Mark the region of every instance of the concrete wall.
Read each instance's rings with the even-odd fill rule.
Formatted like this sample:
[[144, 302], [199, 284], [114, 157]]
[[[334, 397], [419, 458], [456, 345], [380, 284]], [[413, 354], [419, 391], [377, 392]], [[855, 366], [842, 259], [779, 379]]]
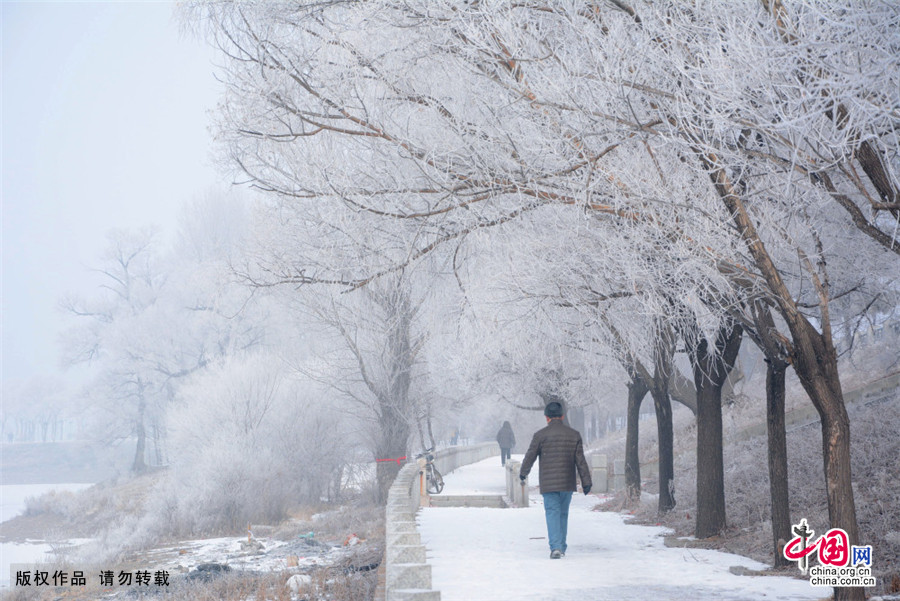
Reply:
[[[427, 503], [427, 496], [422, 496], [422, 483], [424, 476], [418, 463], [411, 462], [402, 467], [388, 494], [385, 523], [386, 536], [385, 547], [385, 601], [440, 601], [440, 591], [432, 590], [431, 577], [431, 566], [427, 563], [425, 550], [417, 529], [415, 515], [423, 501]], [[461, 466], [477, 462], [495, 455], [499, 455], [499, 446], [494, 442], [475, 445], [451, 447], [435, 453], [434, 466], [443, 474], [447, 474]]]
[[591, 468], [592, 492], [597, 493], [607, 493], [610, 489], [610, 484], [608, 481], [608, 460], [606, 454], [592, 454], [587, 456], [587, 459]]
[[522, 484], [519, 478], [519, 474], [521, 467], [521, 461], [506, 460], [506, 496], [509, 502], [515, 507], [529, 507], [529, 494], [527, 485]]
[[[610, 461], [606, 454], [592, 454], [587, 456], [591, 471], [593, 484], [592, 493], [603, 493], [614, 492], [625, 489], [625, 478], [624, 459], [614, 459]], [[658, 463], [654, 461], [640, 464], [641, 478], [652, 478], [658, 476]]]
[[465, 446], [452, 446], [436, 452], [434, 462], [435, 466], [441, 474], [446, 474], [450, 473], [459, 467], [477, 462], [499, 454], [499, 445], [495, 442], [491, 442]]

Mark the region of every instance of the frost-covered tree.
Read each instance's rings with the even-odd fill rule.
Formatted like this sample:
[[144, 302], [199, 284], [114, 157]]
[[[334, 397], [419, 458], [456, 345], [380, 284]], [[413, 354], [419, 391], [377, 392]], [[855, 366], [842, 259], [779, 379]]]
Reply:
[[[677, 298], [695, 314], [708, 316], [701, 329], [712, 348], [718, 329], [739, 308], [760, 301], [776, 311], [778, 334], [822, 420], [831, 523], [858, 538], [849, 467], [849, 424], [844, 410], [832, 331], [834, 317], [857, 315], [896, 294], [896, 201], [897, 7], [882, 3], [806, 4], [787, 11], [779, 2], [691, 4], [672, 2], [544, 3], [384, 2], [297, 5], [211, 4], [208, 13], [215, 37], [230, 58], [224, 130], [234, 163], [252, 183], [285, 199], [314, 199], [333, 225], [349, 231], [377, 216], [394, 244], [400, 223], [412, 223], [401, 252], [294, 272], [296, 282], [336, 279], [358, 286], [444, 247], [456, 248], [474, 234], [502, 232], [502, 225], [532, 218], [543, 209], [567, 209], [587, 217], [600, 233], [633, 226], [635, 235], [620, 251], [634, 257], [631, 268], [664, 253], [678, 269], [658, 284], [670, 292], [647, 298]], [[666, 318], [665, 303], [654, 302], [647, 312]]]
[[419, 396], [422, 391], [415, 383], [421, 377], [420, 356], [425, 337], [419, 325], [422, 302], [414, 288], [413, 277], [398, 272], [347, 295], [319, 288], [306, 291], [305, 307], [324, 328], [316, 328], [329, 342], [320, 344], [313, 366], [297, 366], [302, 372], [323, 384], [329, 396], [341, 401], [361, 425], [356, 435], [366, 442], [376, 469], [376, 501], [385, 503], [388, 490], [409, 451], [409, 443], [423, 405]]
[[351, 442], [339, 412], [320, 401], [324, 388], [305, 378], [298, 378], [288, 364], [274, 352], [256, 349], [220, 359], [206, 369], [191, 375], [179, 389], [177, 405], [170, 410], [168, 418], [173, 458], [170, 479], [157, 504], [168, 507], [165, 526], [173, 533], [231, 531], [245, 527], [247, 523], [276, 522], [285, 518], [289, 510], [301, 503], [318, 503], [329, 495], [332, 479], [339, 474], [348, 457]]
[[[835, 202], [835, 191], [830, 189], [842, 167], [851, 173], [858, 136], [874, 135], [883, 141], [894, 138], [882, 128], [888, 116], [878, 109], [860, 111], [854, 128], [823, 117], [838, 104], [882, 95], [885, 73], [869, 71], [897, 41], [883, 28], [885, 22], [896, 21], [896, 10], [874, 5], [861, 9], [809, 7], [799, 10], [806, 40], [778, 35], [777, 24], [758, 7], [760, 18], [738, 21], [721, 13], [710, 14], [701, 28], [688, 13], [669, 19], [664, 28], [670, 31], [660, 55], [681, 54], [678, 64], [682, 90], [669, 89], [672, 101], [652, 94], [675, 127], [664, 136], [682, 146], [686, 157], [693, 157], [709, 175], [718, 197], [746, 247], [746, 264], [764, 283], [765, 293], [785, 322], [793, 367], [819, 412], [823, 430], [825, 468], [831, 525], [845, 528], [853, 541], [858, 538], [849, 461], [849, 424], [843, 402], [833, 334], [834, 312], [841, 306], [864, 306], [885, 292], [884, 267], [896, 262], [886, 246], [868, 246]], [[811, 59], [817, 69], [840, 64], [831, 49], [861, 57], [866, 67], [847, 78], [815, 77], [806, 68]], [[868, 32], [866, 45], [844, 35], [844, 15]], [[897, 162], [894, 150], [888, 144], [879, 158], [884, 166]], [[852, 190], [848, 184], [837, 196], [864, 198], [865, 186]], [[838, 598], [857, 597], [862, 591], [838, 589]], [[828, 39], [828, 56], [822, 56], [824, 39]], [[851, 252], [847, 252], [854, 239], [860, 240]]]
[[[627, 186], [614, 177], [590, 178], [600, 159], [634, 134], [624, 131], [606, 132], [594, 154], [586, 156], [582, 135], [540, 102], [501, 38], [521, 25], [504, 7], [486, 15], [482, 9], [459, 12], [453, 2], [424, 7], [408, 4], [398, 8], [384, 2], [374, 15], [348, 8], [299, 7], [283, 10], [260, 6], [212, 5], [211, 18], [220, 44], [235, 60], [229, 64], [230, 91], [225, 122], [230, 152], [243, 173], [257, 186], [278, 195], [285, 202], [317, 199], [313, 219], [322, 219], [346, 233], [377, 216], [416, 222], [412, 244], [398, 257], [381, 253], [351, 266], [343, 261], [279, 272], [280, 281], [292, 283], [341, 281], [358, 286], [446, 243], [461, 244], [467, 235], [558, 206], [611, 217], [610, 227], [637, 221], [654, 226], [637, 211], [591, 200], [590, 191], [599, 186], [609, 195], [607, 179], [614, 179], [613, 193], [627, 192]], [[671, 448], [670, 412], [664, 375], [655, 388], [665, 446]], [[401, 26], [409, 43], [396, 50], [394, 40]], [[517, 97], [527, 99], [502, 112], [493, 109]], [[550, 76], [540, 80], [554, 93], [561, 92]], [[588, 196], [582, 194], [583, 174], [588, 174]], [[347, 165], [349, 157], [366, 158], [358, 165]], [[263, 95], [246, 95], [248, 89], [267, 90]], [[669, 235], [664, 228], [655, 239]], [[443, 17], [455, 24], [447, 29]]]
[[158, 378], [132, 343], [151, 330], [148, 318], [165, 280], [161, 269], [155, 244], [156, 233], [148, 228], [134, 232], [115, 230], [108, 235], [109, 245], [103, 257], [103, 266], [98, 269], [103, 279], [100, 294], [89, 300], [68, 299], [64, 302], [68, 310], [86, 323], [72, 328], [66, 335], [65, 359], [70, 363], [95, 362], [104, 366], [89, 394], [103, 407], [116, 436], [133, 437], [136, 441], [132, 471], [139, 473], [146, 469], [145, 454], [149, 427], [157, 416], [163, 394]]
[[[109, 234], [110, 243], [99, 269], [102, 284], [95, 296], [85, 299], [68, 298], [64, 303], [77, 322], [64, 336], [64, 357], [69, 362], [91, 364], [94, 377], [84, 391], [89, 404], [95, 407], [103, 440], [134, 439], [136, 447], [132, 470], [137, 473], [146, 470], [149, 450], [152, 465], [166, 464], [165, 412], [183, 378], [205, 367], [212, 360], [262, 343], [264, 310], [248, 290], [237, 283], [228, 270], [229, 253], [236, 253], [239, 236], [216, 225], [216, 215], [220, 226], [228, 214], [239, 217], [237, 204], [196, 202], [187, 210], [176, 253], [162, 253], [155, 230], [114, 231]], [[206, 237], [189, 233], [205, 221]], [[205, 212], [204, 220], [191, 218]]]

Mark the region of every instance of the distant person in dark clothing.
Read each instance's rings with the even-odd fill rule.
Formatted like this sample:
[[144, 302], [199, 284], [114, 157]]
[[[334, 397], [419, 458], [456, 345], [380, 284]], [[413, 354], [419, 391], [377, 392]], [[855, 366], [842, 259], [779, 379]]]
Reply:
[[515, 445], [516, 441], [514, 433], [508, 420], [504, 422], [497, 434], [496, 439], [500, 447], [501, 453], [501, 465], [505, 466], [506, 460], [510, 458], [512, 449]]
[[540, 491], [544, 501], [545, 516], [547, 525], [551, 559], [559, 559], [565, 556], [566, 548], [568, 512], [573, 493], [576, 489], [576, 469], [580, 477], [584, 494], [588, 494], [592, 486], [590, 471], [584, 455], [582, 439], [579, 432], [563, 424], [563, 410], [561, 404], [557, 402], [547, 403], [544, 413], [548, 425], [535, 433], [521, 465], [520, 478], [523, 484], [527, 481], [527, 477], [536, 459], [540, 456], [539, 467]]

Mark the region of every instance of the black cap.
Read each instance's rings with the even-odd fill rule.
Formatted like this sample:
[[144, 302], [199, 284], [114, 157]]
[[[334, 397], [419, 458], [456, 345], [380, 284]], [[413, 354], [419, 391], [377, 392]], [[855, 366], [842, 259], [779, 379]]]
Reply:
[[558, 402], [554, 401], [546, 404], [544, 411], [544, 415], [549, 418], [558, 418], [563, 416], [563, 410], [562, 405]]

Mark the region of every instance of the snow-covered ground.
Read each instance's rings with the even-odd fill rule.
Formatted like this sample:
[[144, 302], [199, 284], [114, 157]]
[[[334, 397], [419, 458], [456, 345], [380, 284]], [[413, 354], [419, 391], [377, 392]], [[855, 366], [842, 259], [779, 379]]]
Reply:
[[150, 570], [165, 570], [173, 574], [185, 573], [204, 563], [216, 563], [228, 565], [232, 569], [268, 573], [291, 569], [304, 570], [320, 566], [330, 566], [347, 556], [347, 548], [327, 543], [322, 543], [312, 538], [299, 537], [289, 542], [266, 537], [253, 538], [255, 547], [247, 548], [247, 537], [222, 537], [218, 538], [182, 541], [174, 545], [156, 548], [145, 552], [142, 559]]
[[[0, 485], [0, 522], [8, 520], [22, 513], [26, 506], [26, 499], [30, 497], [36, 497], [52, 490], [69, 491], [77, 491], [91, 486], [91, 484], [78, 483], [72, 484], [57, 484]], [[46, 541], [29, 541], [24, 543], [0, 542], [0, 589], [9, 587], [10, 581], [10, 564], [26, 563], [31, 564], [45, 561], [53, 549], [50, 543]]]
[[[708, 550], [665, 547], [662, 535], [670, 532], [663, 528], [628, 525], [621, 514], [591, 510], [598, 504], [598, 496], [575, 494], [570, 512], [567, 555], [563, 560], [550, 560], [540, 493], [533, 487], [529, 509], [458, 508], [424, 508], [418, 516], [419, 529], [432, 569], [433, 588], [441, 591], [442, 601], [503, 601], [522, 600], [547, 601], [648, 600], [729, 600], [733, 601], [814, 600], [829, 598], [833, 589], [811, 587], [807, 581], [783, 576], [739, 576], [728, 571], [733, 565], [761, 571], [767, 566], [741, 556]], [[445, 494], [502, 494], [504, 490], [504, 471], [497, 456], [445, 475]], [[536, 484], [536, 472], [529, 482]]]

